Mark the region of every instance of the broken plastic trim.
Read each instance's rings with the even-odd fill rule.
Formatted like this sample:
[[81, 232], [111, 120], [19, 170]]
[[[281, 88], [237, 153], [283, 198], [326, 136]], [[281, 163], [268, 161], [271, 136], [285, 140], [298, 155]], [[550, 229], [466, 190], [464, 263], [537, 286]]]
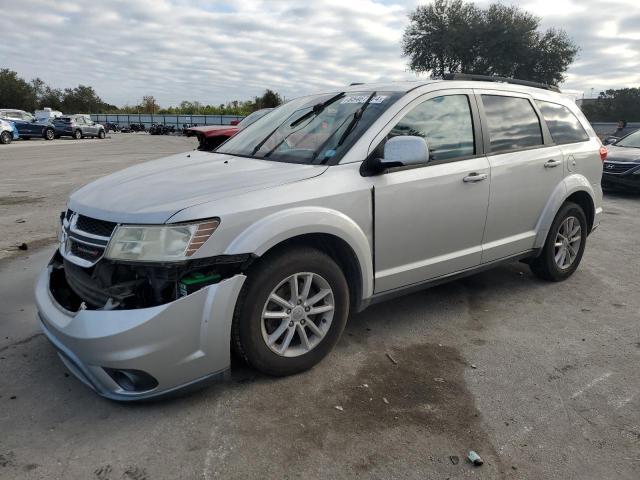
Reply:
[[243, 272], [247, 269], [253, 258], [250, 254], [238, 255], [226, 255], [177, 263], [141, 263], [117, 261], [103, 259], [91, 268], [83, 268], [65, 260], [57, 251], [50, 263], [50, 290], [57, 302], [69, 311], [77, 311], [81, 309], [96, 310], [121, 310], [145, 308], [166, 304], [206, 287]]

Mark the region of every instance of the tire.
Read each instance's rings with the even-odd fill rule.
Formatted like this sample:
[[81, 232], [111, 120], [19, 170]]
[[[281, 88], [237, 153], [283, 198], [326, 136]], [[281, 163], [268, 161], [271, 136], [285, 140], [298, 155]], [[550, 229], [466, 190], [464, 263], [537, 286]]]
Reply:
[[[306, 247], [297, 247], [267, 255], [251, 268], [237, 303], [232, 326], [232, 346], [235, 352], [252, 367], [268, 375], [279, 376], [291, 375], [309, 369], [318, 363], [328, 354], [338, 341], [346, 323], [349, 311], [349, 289], [343, 273], [336, 263], [327, 255], [315, 249]], [[313, 301], [313, 297], [324, 296], [305, 308], [305, 304], [291, 299], [291, 278], [296, 274], [299, 296]], [[269, 300], [273, 290], [294, 308], [288, 310], [285, 305]], [[263, 319], [264, 311], [281, 316], [273, 319]], [[311, 279], [308, 295], [304, 296], [305, 284]], [[270, 347], [267, 342], [269, 335], [275, 338]], [[304, 344], [301, 330], [308, 341]], [[316, 308], [320, 313], [309, 313]]]
[[[530, 262], [530, 268], [535, 275], [544, 280], [558, 282], [569, 278], [579, 266], [586, 244], [588, 226], [585, 213], [580, 206], [572, 202], [566, 202], [559, 210], [551, 226], [541, 254]], [[579, 225], [579, 232], [565, 236], [564, 234], [574, 232]], [[564, 250], [565, 257], [561, 256]]]
[[12, 136], [11, 132], [5, 131], [3, 131], [0, 135], [0, 144], [10, 144], [12, 141]]
[[83, 135], [81, 130], [77, 129], [74, 133], [74, 139], [79, 140], [83, 138]]
[[99, 139], [103, 139], [107, 136], [106, 135], [104, 130], [100, 130], [98, 133], [98, 137]]
[[45, 131], [44, 135], [43, 135], [45, 139], [49, 141], [54, 140], [55, 136], [55, 132], [53, 129], [49, 128], [48, 127]]

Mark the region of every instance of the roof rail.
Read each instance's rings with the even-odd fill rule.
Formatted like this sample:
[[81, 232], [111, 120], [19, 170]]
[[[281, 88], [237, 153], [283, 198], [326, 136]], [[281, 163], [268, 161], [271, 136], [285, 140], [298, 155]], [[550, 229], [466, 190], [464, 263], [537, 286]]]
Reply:
[[556, 86], [526, 80], [522, 80], [505, 77], [460, 73], [452, 73], [443, 75], [443, 80], [461, 80], [480, 81], [495, 82], [515, 84], [548, 90], [561, 93], [560, 89]]

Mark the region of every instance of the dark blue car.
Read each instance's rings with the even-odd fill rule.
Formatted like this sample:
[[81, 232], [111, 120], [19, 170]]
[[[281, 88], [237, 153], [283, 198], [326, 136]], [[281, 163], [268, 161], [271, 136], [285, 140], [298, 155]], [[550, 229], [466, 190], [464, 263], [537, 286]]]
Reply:
[[47, 140], [53, 140], [55, 137], [55, 130], [53, 124], [46, 120], [38, 121], [34, 116], [27, 112], [21, 110], [9, 109], [0, 109], [0, 119], [5, 119], [13, 122], [18, 131], [20, 138], [26, 139], [33, 138], [44, 138]]

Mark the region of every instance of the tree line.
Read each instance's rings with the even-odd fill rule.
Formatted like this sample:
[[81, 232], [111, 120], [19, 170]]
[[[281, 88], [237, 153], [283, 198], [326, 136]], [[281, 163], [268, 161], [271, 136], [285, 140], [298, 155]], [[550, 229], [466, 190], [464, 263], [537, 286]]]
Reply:
[[183, 101], [177, 106], [161, 107], [151, 95], [143, 96], [142, 100], [135, 105], [116, 106], [103, 101], [91, 86], [79, 85], [74, 88], [53, 88], [39, 78], [28, 81], [18, 76], [17, 72], [4, 68], [0, 70], [0, 108], [13, 108], [31, 112], [47, 107], [67, 113], [137, 113], [174, 114], [245, 115], [262, 108], [273, 108], [283, 103], [283, 97], [273, 90], [267, 89], [261, 96], [257, 96], [250, 100], [241, 101], [235, 100], [220, 105], [206, 105], [196, 101]]
[[636, 122], [640, 120], [640, 88], [625, 88], [616, 90], [612, 89], [601, 92], [595, 101], [586, 102], [581, 107], [584, 114], [591, 122], [616, 122], [621, 120], [632, 121]]

